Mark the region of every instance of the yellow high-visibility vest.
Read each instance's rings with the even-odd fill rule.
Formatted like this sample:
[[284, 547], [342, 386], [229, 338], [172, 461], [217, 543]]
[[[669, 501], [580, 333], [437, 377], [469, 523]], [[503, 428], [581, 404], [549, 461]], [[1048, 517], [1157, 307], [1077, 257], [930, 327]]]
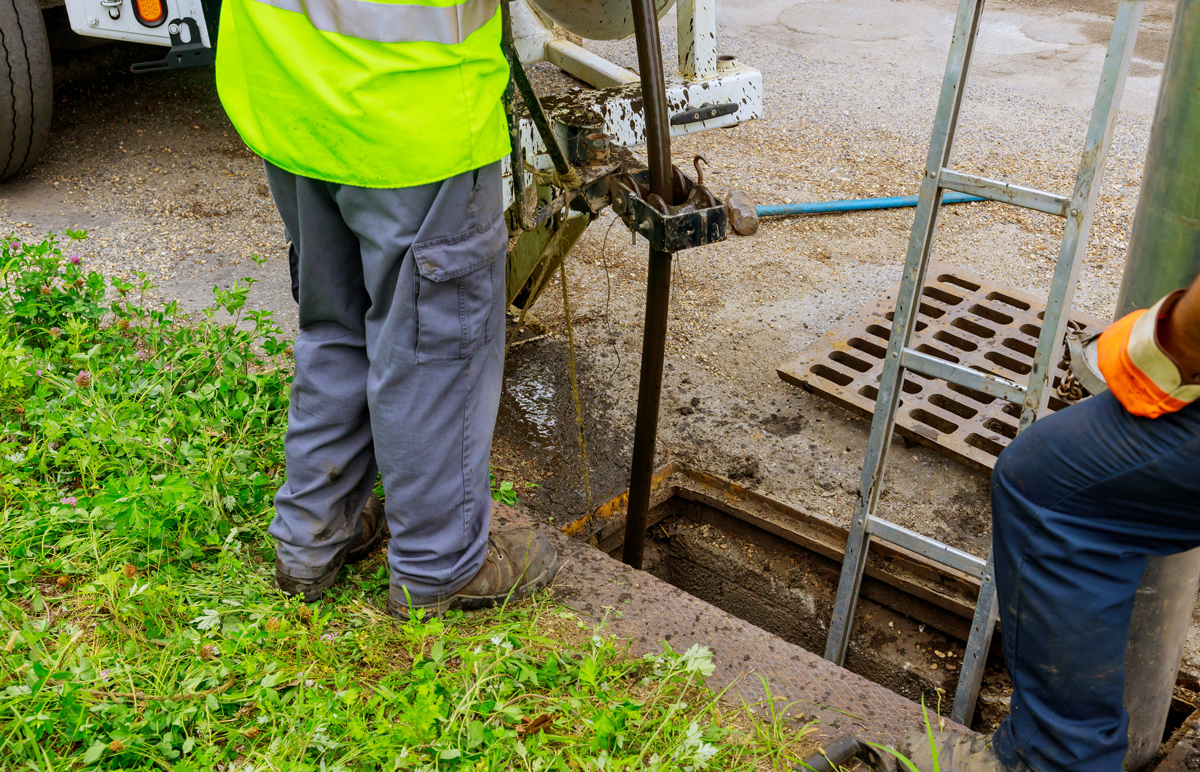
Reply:
[[217, 92], [231, 120], [247, 146], [276, 166], [296, 174], [337, 183], [376, 188], [406, 187], [438, 181], [491, 163], [508, 154], [510, 145], [502, 98], [510, 73], [500, 45], [502, 23], [498, 0], [422, 0], [410, 3], [367, 0], [225, 0], [221, 11], [216, 66]]

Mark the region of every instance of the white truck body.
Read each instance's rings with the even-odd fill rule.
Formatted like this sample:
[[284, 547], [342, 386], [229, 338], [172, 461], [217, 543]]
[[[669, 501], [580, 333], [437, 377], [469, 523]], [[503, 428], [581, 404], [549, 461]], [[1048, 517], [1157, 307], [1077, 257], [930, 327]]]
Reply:
[[[80, 35], [147, 44], [166, 46], [171, 46], [170, 28], [172, 20], [188, 17], [195, 19], [201, 34], [201, 42], [207, 47], [212, 48], [201, 0], [163, 0], [167, 10], [166, 22], [153, 27], [146, 26], [138, 20], [132, 6], [134, 0], [64, 0], [72, 30]], [[188, 29], [185, 25], [180, 33], [187, 44]]]

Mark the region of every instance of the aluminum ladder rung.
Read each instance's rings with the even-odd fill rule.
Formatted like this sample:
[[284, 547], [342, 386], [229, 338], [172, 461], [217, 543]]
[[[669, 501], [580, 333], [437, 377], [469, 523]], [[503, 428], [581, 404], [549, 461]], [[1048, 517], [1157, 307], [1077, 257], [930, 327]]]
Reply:
[[985, 198], [1066, 218], [1071, 198], [980, 176], [964, 174], [944, 167], [940, 172], [939, 187]]
[[985, 560], [873, 515], [868, 517], [867, 533], [978, 579], [982, 579], [986, 565]]
[[959, 365], [938, 357], [905, 347], [901, 361], [902, 368], [960, 385], [1019, 405], [1024, 401], [1027, 391], [1026, 387], [992, 374]]

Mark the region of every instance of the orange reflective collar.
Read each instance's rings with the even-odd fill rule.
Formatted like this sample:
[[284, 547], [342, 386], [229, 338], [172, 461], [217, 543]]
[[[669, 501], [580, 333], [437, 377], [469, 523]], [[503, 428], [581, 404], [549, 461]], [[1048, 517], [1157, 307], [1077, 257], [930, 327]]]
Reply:
[[1200, 397], [1200, 385], [1184, 383], [1178, 366], [1158, 345], [1156, 330], [1161, 308], [1169, 296], [1156, 303], [1151, 309], [1134, 311], [1109, 326], [1101, 335], [1097, 343], [1097, 362], [1109, 389], [1127, 411], [1135, 415], [1151, 418], [1179, 410]]

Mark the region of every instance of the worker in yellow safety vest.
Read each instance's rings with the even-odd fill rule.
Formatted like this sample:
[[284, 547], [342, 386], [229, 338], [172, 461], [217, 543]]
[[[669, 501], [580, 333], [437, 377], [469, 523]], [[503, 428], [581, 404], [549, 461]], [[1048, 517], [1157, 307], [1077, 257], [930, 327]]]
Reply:
[[[502, 99], [509, 75], [501, 44], [500, 0], [429, 0], [406, 4], [368, 0], [224, 0], [216, 65], [219, 96], [243, 141], [264, 160], [268, 182], [291, 243], [290, 266], [300, 325], [285, 445], [287, 479], [275, 497], [276, 579], [279, 590], [312, 602], [334, 583], [343, 564], [364, 558], [378, 546], [389, 526], [390, 613], [403, 619], [416, 607], [433, 614], [480, 607], [548, 585], [558, 568], [556, 552], [533, 528], [490, 533], [489, 455], [502, 382], [507, 232], [503, 215], [501, 160], [511, 150]], [[371, 493], [381, 472], [385, 504]]]

